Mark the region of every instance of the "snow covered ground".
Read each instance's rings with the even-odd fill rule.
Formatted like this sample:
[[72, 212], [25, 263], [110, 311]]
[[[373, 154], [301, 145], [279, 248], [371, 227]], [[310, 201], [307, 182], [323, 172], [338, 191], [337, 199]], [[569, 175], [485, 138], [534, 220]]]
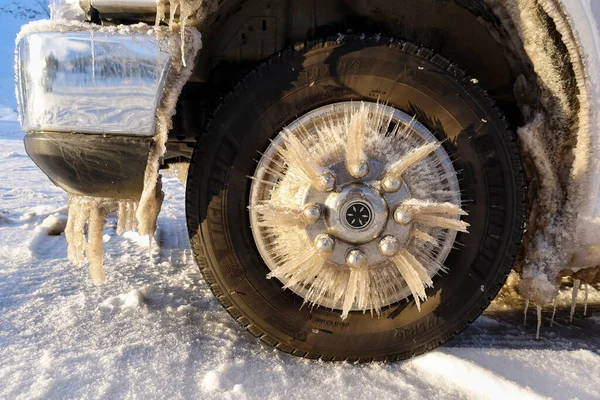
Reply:
[[241, 329], [216, 303], [197, 270], [189, 247], [185, 225], [183, 187], [175, 177], [165, 177], [166, 202], [160, 215], [156, 242], [150, 250], [146, 240], [134, 234], [117, 237], [115, 218], [109, 219], [105, 232], [107, 283], [99, 288], [91, 285], [86, 269], [76, 269], [67, 261], [65, 235], [51, 236], [48, 231], [59, 231], [66, 217], [66, 194], [51, 184], [26, 155], [22, 142], [23, 135], [16, 123], [0, 122], [0, 317], [0, 398], [230, 398], [234, 399], [427, 398], [600, 398], [600, 297], [595, 290], [587, 313], [595, 316], [584, 319], [582, 303], [578, 308], [574, 324], [568, 325], [569, 292], [562, 293], [555, 327], [548, 327], [552, 309], [544, 309], [542, 339], [536, 342], [534, 309], [530, 310], [527, 326], [522, 326], [522, 308], [498, 304], [452, 342], [429, 354], [401, 363], [363, 365], [324, 363], [299, 359], [269, 348]]

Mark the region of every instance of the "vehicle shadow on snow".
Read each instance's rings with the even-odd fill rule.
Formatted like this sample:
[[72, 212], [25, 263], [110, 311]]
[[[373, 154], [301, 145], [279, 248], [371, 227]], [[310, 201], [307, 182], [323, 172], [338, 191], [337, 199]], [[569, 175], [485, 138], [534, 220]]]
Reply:
[[589, 303], [587, 309], [587, 316], [582, 315], [582, 305], [578, 306], [573, 322], [569, 321], [570, 307], [557, 307], [556, 314], [552, 327], [551, 322], [552, 308], [543, 312], [540, 333], [540, 339], [536, 339], [536, 318], [535, 311], [530, 311], [525, 325], [523, 310], [488, 311], [460, 334], [445, 346], [450, 347], [479, 347], [501, 349], [564, 350], [572, 351], [579, 350], [587, 350], [600, 355], [600, 333], [598, 329], [598, 324], [600, 313], [600, 303]]
[[[568, 373], [569, 365], [563, 365], [566, 358], [586, 359], [600, 355], [600, 336], [598, 328], [600, 323], [600, 303], [588, 304], [587, 317], [583, 317], [580, 304], [573, 322], [569, 322], [570, 307], [558, 307], [553, 326], [550, 327], [552, 308], [543, 314], [540, 339], [536, 340], [536, 322], [535, 312], [530, 312], [526, 326], [523, 322], [523, 310], [516, 310], [487, 312], [464, 331], [448, 343], [440, 348], [440, 351], [474, 363], [495, 374], [516, 383], [522, 387], [529, 387], [539, 394], [553, 398], [590, 398], [590, 393], [580, 386], [576, 380], [552, 379], [552, 374]], [[568, 357], [565, 352], [574, 353]], [[502, 350], [519, 350], [514, 352]]]

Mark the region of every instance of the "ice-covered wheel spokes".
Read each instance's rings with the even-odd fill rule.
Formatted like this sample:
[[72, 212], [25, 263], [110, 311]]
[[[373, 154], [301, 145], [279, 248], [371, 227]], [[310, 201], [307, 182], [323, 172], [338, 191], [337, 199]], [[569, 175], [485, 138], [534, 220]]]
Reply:
[[304, 298], [305, 303], [338, 309], [344, 319], [352, 309], [380, 313], [382, 308], [413, 295], [417, 309], [426, 298], [426, 288], [433, 286], [433, 276], [445, 270], [443, 264], [453, 246], [457, 232], [467, 232], [468, 224], [459, 218], [468, 214], [462, 209], [457, 176], [449, 157], [435, 136], [412, 117], [392, 107], [370, 102], [344, 102], [323, 107], [308, 113], [286, 128], [274, 139], [259, 161], [252, 183], [249, 207], [253, 234], [259, 251], [270, 271], [268, 278], [277, 278], [288, 288]]

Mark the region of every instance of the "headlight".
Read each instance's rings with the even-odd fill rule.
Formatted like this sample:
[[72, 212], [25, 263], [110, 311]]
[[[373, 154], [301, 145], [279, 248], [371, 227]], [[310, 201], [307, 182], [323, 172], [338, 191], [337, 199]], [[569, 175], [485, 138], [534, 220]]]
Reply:
[[157, 108], [162, 98], [165, 81], [171, 67], [171, 58], [167, 51], [168, 41], [159, 41], [155, 36], [141, 33], [125, 34], [85, 31], [73, 32], [38, 32], [27, 35], [18, 42], [16, 52], [16, 77], [17, 99], [22, 127], [25, 132], [57, 132], [152, 136], [155, 130]]
[[85, 21], [85, 14], [83, 10], [80, 5], [80, 0], [49, 0], [49, 6], [52, 20], [68, 20]]

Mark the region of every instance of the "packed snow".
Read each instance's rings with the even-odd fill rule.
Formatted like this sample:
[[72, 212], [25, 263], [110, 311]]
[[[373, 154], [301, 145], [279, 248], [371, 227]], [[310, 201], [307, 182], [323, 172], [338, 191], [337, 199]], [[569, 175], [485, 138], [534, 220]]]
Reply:
[[514, 304], [516, 297], [512, 292], [492, 307], [468, 329], [442, 348], [402, 363], [360, 365], [302, 360], [266, 346], [239, 327], [215, 300], [200, 275], [188, 244], [184, 212], [184, 189], [176, 176], [164, 176], [165, 199], [151, 249], [147, 239], [131, 231], [118, 236], [116, 215], [110, 215], [104, 227], [106, 283], [99, 287], [93, 286], [86, 270], [74, 268], [67, 259], [67, 245], [63, 231], [66, 227], [66, 195], [43, 175], [25, 154], [20, 129], [16, 123], [0, 122], [0, 289], [0, 398], [117, 398], [292, 399], [297, 398], [330, 399], [333, 393], [339, 398], [530, 398], [600, 398], [600, 307], [600, 292], [590, 287], [587, 317], [583, 317], [583, 289], [580, 293], [573, 324], [569, 324], [571, 290], [561, 291], [554, 327], [549, 327], [552, 308], [543, 308], [541, 338], [535, 341], [536, 323], [534, 310], [525, 327], [522, 320], [523, 303]]

